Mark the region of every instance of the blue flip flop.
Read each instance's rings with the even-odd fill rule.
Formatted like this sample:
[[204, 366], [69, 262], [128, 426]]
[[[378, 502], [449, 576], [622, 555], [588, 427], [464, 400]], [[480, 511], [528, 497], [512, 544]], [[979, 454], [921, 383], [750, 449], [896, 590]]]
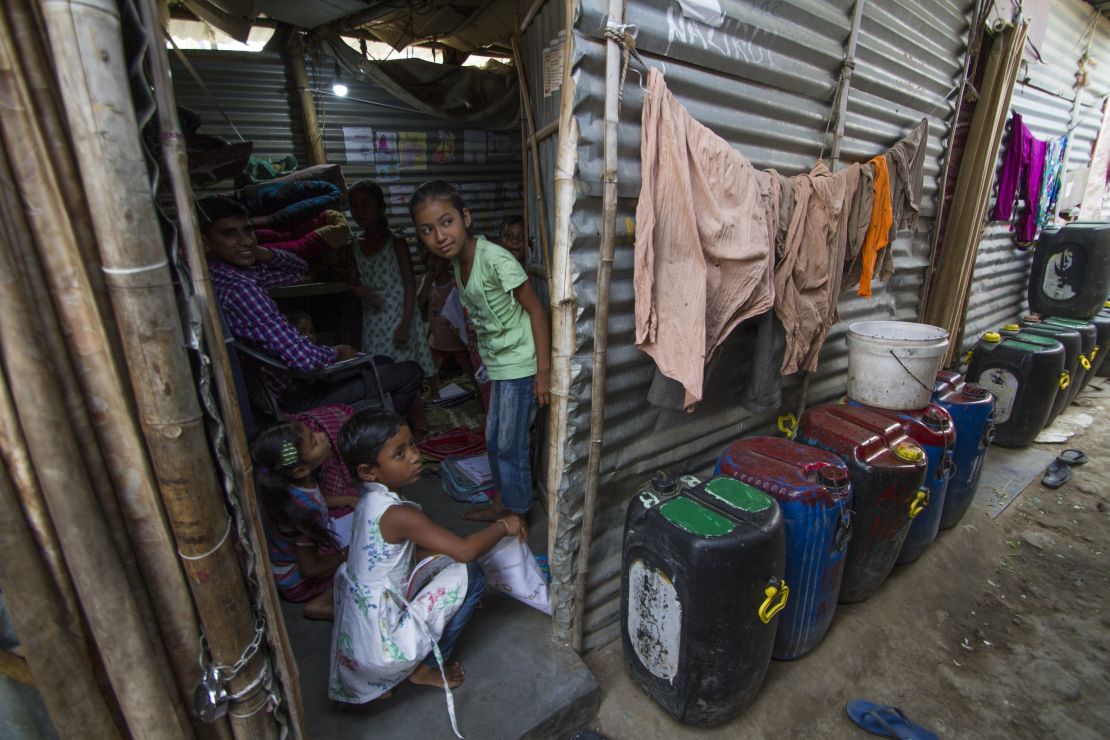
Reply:
[[902, 740], [938, 740], [938, 736], [929, 730], [912, 722], [899, 708], [864, 700], [855, 700], [849, 702], [845, 707], [846, 712], [851, 720], [862, 729], [874, 735]]

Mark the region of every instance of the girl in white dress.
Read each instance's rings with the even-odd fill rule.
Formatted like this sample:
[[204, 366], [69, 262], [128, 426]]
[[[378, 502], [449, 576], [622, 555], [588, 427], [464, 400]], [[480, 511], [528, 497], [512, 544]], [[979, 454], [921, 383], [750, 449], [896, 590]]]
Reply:
[[[371, 409], [353, 416], [340, 430], [340, 450], [356, 481], [362, 482], [362, 495], [357, 506], [347, 562], [338, 569], [335, 578], [335, 622], [332, 637], [329, 697], [337, 701], [361, 705], [386, 694], [407, 677], [412, 683], [454, 688], [463, 682], [463, 668], [458, 662], [447, 663], [455, 642], [481, 596], [485, 576], [475, 560], [507, 536], [527, 538], [527, 526], [518, 515], [508, 514], [465, 539], [433, 523], [414, 502], [405, 501], [394, 491], [419, 480], [422, 462], [408, 426], [395, 414]], [[414, 564], [432, 552], [444, 554], [412, 579]]]

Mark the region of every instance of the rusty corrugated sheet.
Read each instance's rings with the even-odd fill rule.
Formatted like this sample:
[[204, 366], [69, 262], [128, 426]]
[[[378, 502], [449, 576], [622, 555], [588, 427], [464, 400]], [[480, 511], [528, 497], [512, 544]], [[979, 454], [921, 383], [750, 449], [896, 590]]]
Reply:
[[[808, 171], [820, 153], [850, 25], [852, 0], [833, 2], [722, 3], [727, 18], [715, 30], [682, 16], [678, 3], [629, 2], [626, 21], [639, 27], [637, 46], [649, 63], [664, 70], [668, 85], [696, 118], [721, 135], [759, 167], [773, 167], [786, 174]], [[617, 637], [620, 554], [625, 504], [640, 482], [655, 469], [707, 472], [723, 445], [744, 434], [771, 432], [774, 414], [751, 416], [738, 406], [735, 389], [719, 389], [692, 415], [651, 407], [645, 399], [654, 364], [634, 346], [631, 227], [639, 190], [641, 90], [634, 72], [626, 81], [620, 129], [618, 240], [613, 276], [605, 410], [605, 451], [588, 586], [585, 628], [587, 648], [602, 645]], [[844, 337], [849, 322], [866, 318], [915, 318], [927, 256], [935, 190], [952, 99], [949, 95], [961, 75], [971, 2], [903, 2], [876, 0], [867, 4], [861, 31], [842, 154], [843, 161], [865, 160], [887, 149], [925, 115], [930, 118], [922, 218], [915, 233], [902, 235], [894, 245], [897, 271], [889, 285], [876, 288], [873, 298], [845, 297], [840, 306], [842, 321], [830, 334], [809, 396], [814, 403], [844, 394], [847, 361]], [[596, 259], [601, 220], [601, 157], [605, 3], [584, 1], [575, 31], [577, 97], [574, 108], [581, 134], [572, 229], [576, 303], [579, 309], [566, 460], [560, 491], [559, 529], [553, 553], [554, 584], [561, 604], [555, 616], [557, 633], [570, 627], [569, 595], [587, 456]], [[796, 383], [791, 381], [785, 400], [793, 408]]]

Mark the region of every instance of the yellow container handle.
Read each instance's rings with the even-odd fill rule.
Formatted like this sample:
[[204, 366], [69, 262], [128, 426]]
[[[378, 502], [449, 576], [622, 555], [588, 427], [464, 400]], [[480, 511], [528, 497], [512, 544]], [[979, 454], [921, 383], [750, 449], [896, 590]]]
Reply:
[[1063, 371], [1060, 376], [1059, 382], [1059, 386], [1061, 390], [1066, 390], [1070, 385], [1070, 375], [1067, 371]]
[[779, 430], [789, 439], [793, 440], [797, 432], [797, 419], [793, 413], [789, 413], [779, 417], [777, 421]]
[[[789, 594], [789, 588], [785, 581], [779, 581], [779, 586], [773, 585], [769, 585], [765, 590], [765, 599], [759, 608], [758, 615], [763, 624], [767, 624], [774, 616], [785, 608]], [[778, 601], [772, 605], [772, 604], [778, 596]]]
[[1101, 348], [1097, 345], [1092, 349], [1089, 360], [1093, 361], [1095, 359], [1100, 349]]
[[923, 512], [927, 507], [929, 503], [929, 492], [923, 489], [919, 489], [914, 499], [910, 504], [909, 513], [910, 520], [914, 518]]
[[1091, 362], [1084, 354], [1080, 353], [1079, 358], [1080, 363], [1086, 371], [1091, 369]]

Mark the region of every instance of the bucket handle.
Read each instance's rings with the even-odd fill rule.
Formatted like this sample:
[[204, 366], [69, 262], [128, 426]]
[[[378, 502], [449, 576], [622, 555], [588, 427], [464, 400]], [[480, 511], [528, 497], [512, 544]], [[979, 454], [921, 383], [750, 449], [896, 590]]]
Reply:
[[888, 350], [890, 354], [899, 364], [915, 381], [920, 386], [924, 389], [931, 395], [933, 392], [933, 387], [925, 384], [918, 378], [909, 369], [895, 353], [893, 349]]

